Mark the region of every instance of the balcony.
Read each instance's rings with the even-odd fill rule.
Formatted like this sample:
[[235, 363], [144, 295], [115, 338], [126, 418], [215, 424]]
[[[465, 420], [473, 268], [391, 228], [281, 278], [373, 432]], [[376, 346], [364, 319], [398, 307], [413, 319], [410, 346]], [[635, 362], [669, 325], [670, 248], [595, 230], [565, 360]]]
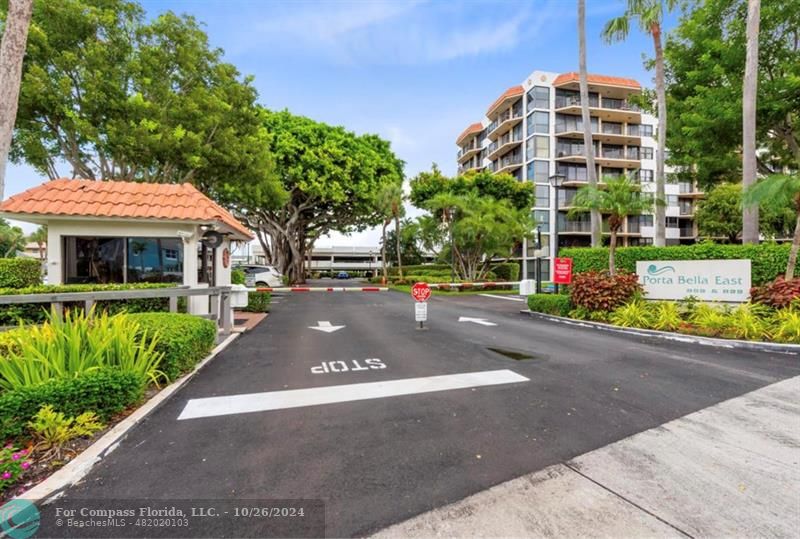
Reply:
[[521, 167], [523, 162], [522, 155], [520, 154], [513, 155], [508, 155], [492, 163], [491, 170], [495, 173], [511, 172]]
[[692, 202], [680, 201], [679, 206], [679, 215], [681, 216], [690, 217], [694, 215], [695, 207]]
[[[590, 97], [589, 106], [591, 115], [599, 117], [604, 120], [616, 122], [630, 122], [639, 123], [641, 119], [641, 109], [637, 106], [630, 103], [626, 99], [621, 99]], [[580, 96], [557, 96], [555, 103], [556, 112], [577, 115], [581, 115], [581, 101]]]
[[702, 198], [705, 194], [697, 188], [693, 183], [689, 182], [678, 182], [679, 188], [679, 196], [683, 198]]
[[686, 238], [694, 238], [696, 235], [693, 226], [679, 226], [679, 237], [683, 239]]
[[522, 144], [522, 134], [515, 135], [512, 133], [508, 133], [490, 144], [487, 149], [487, 153], [486, 157], [491, 160], [494, 160]]
[[[592, 125], [592, 140], [610, 144], [641, 146], [641, 139], [639, 135], [639, 124], [628, 125], [626, 130], [622, 130], [623, 124], [613, 123], [610, 124]], [[555, 129], [555, 135], [559, 137], [579, 140], [583, 140], [584, 133], [583, 132], [582, 122], [561, 122], [556, 118]]]
[[458, 152], [457, 157], [457, 161], [460, 165], [465, 162], [474, 156], [480, 153], [482, 149], [482, 147], [479, 143], [477, 138], [473, 138], [471, 142], [466, 146], [462, 147]]
[[499, 115], [487, 128], [487, 136], [490, 140], [494, 141], [517, 125], [523, 121], [523, 112], [521, 107], [511, 107]]

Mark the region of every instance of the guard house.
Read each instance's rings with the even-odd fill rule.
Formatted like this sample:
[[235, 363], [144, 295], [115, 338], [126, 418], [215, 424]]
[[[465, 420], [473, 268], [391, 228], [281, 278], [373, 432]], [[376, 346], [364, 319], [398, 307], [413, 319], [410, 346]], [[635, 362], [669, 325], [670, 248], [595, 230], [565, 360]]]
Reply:
[[[151, 282], [184, 284], [192, 287], [227, 286], [231, 284], [230, 255], [233, 243], [253, 240], [253, 234], [227, 211], [189, 184], [165, 184], [67, 179], [56, 179], [11, 197], [0, 204], [0, 216], [48, 226], [47, 283], [52, 284], [97, 283], [132, 283]], [[207, 297], [190, 297], [190, 312], [201, 315], [208, 310]]]

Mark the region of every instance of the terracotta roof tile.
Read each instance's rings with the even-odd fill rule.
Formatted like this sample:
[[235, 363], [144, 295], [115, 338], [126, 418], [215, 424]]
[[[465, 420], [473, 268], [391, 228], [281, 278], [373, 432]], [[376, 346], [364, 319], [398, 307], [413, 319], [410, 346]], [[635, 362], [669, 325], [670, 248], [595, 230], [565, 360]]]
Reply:
[[[592, 74], [588, 74], [587, 79], [589, 83], [593, 83], [605, 85], [621, 86], [636, 89], [642, 88], [638, 81], [632, 79]], [[553, 86], [556, 86], [572, 82], [579, 82], [579, 74], [574, 72], [560, 74], [553, 82]]]
[[509, 88], [505, 91], [499, 98], [494, 101], [487, 111], [487, 116], [491, 115], [494, 109], [502, 103], [506, 99], [511, 97], [520, 96], [524, 93], [524, 88], [520, 85]]
[[21, 214], [75, 216], [114, 217], [140, 219], [157, 219], [195, 221], [217, 221], [226, 225], [243, 235], [252, 238], [252, 233], [226, 210], [204, 195], [191, 184], [157, 184], [130, 182], [57, 179], [43, 184], [11, 197], [0, 204], [0, 212]]
[[475, 134], [480, 132], [483, 128], [482, 124], [479, 122], [470, 125], [460, 134], [456, 140], [456, 144], [461, 144], [462, 142], [467, 136]]

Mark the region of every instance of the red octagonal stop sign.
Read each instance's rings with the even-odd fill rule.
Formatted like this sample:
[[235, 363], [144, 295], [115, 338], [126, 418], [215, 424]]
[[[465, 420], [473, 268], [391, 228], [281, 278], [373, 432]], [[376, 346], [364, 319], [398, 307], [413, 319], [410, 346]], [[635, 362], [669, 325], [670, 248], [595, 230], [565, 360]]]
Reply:
[[414, 299], [418, 302], [424, 302], [428, 300], [431, 294], [431, 289], [427, 283], [417, 282], [419, 283], [415, 283], [411, 289], [411, 294]]

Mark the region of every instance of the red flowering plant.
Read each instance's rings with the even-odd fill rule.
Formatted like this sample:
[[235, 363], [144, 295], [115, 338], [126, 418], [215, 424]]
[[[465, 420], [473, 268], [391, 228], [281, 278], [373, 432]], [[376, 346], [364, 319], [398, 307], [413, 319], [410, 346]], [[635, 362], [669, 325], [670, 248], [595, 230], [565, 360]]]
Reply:
[[7, 445], [0, 450], [0, 491], [15, 483], [23, 473], [31, 467], [31, 462], [29, 459], [29, 450], [25, 449], [19, 450], [11, 445]]
[[785, 308], [790, 306], [793, 301], [800, 299], [800, 278], [796, 278], [788, 280], [781, 276], [774, 281], [760, 286], [751, 288], [750, 294], [752, 302], [767, 305], [774, 308]]
[[590, 311], [611, 311], [627, 303], [643, 292], [636, 274], [621, 272], [611, 275], [606, 271], [601, 272], [589, 271], [575, 275], [570, 286], [570, 298], [574, 306], [584, 308]]

